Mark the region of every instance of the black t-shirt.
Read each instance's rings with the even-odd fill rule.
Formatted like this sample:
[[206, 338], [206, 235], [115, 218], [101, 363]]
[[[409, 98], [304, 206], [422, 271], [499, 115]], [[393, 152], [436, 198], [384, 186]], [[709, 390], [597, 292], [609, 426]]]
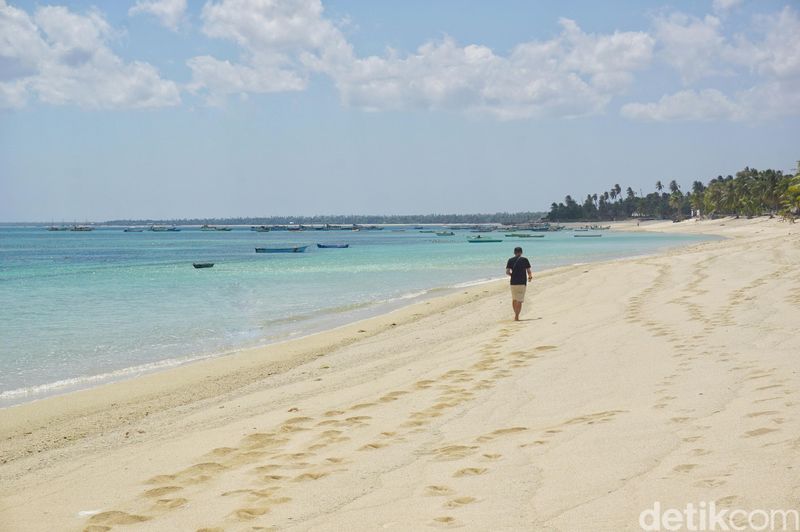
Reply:
[[508, 260], [506, 268], [512, 270], [510, 285], [523, 285], [527, 284], [527, 269], [531, 267], [530, 263], [526, 257], [521, 256], [519, 257], [513, 257]]

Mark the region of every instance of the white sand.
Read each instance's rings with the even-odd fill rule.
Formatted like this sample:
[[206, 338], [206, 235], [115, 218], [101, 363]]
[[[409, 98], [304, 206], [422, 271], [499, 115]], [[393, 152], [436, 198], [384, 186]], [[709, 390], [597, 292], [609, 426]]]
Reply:
[[258, 527], [305, 530], [417, 530], [460, 527], [465, 530], [638, 530], [639, 513], [659, 500], [663, 507], [683, 508], [688, 502], [715, 501], [721, 508], [800, 508], [800, 374], [800, 226], [759, 219], [645, 224], [640, 230], [711, 232], [731, 237], [656, 256], [557, 269], [537, 275], [523, 310], [524, 321], [513, 324], [506, 283], [480, 286], [307, 339], [221, 358], [1, 411], [0, 530], [252, 530]]

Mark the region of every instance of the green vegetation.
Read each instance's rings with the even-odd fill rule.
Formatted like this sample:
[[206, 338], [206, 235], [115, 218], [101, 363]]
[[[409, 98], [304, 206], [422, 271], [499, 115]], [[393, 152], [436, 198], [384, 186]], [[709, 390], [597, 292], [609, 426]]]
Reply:
[[568, 195], [562, 203], [553, 203], [547, 218], [552, 221], [585, 220], [609, 220], [640, 217], [680, 220], [693, 215], [714, 216], [726, 215], [743, 216], [772, 215], [779, 214], [792, 221], [800, 215], [800, 161], [795, 175], [785, 175], [782, 171], [769, 169], [761, 171], [747, 167], [733, 176], [712, 178], [706, 186], [700, 181], [694, 181], [689, 191], [684, 192], [674, 179], [665, 187], [661, 181], [655, 182], [655, 191], [645, 195], [638, 195], [629, 186], [624, 193], [618, 183], [602, 193], [588, 194], [583, 202], [579, 203]]

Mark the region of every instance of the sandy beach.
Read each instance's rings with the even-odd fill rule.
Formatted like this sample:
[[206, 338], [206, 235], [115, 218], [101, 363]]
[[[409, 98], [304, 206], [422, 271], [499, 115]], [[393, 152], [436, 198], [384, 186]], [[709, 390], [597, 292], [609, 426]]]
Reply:
[[9, 531], [100, 530], [419, 530], [453, 528], [468, 530], [638, 530], [640, 513], [659, 502], [662, 508], [684, 508], [687, 503], [714, 502], [719, 508], [786, 509], [800, 507], [800, 359], [800, 225], [762, 218], [678, 223], [617, 224], [616, 229], [694, 232], [727, 237], [654, 256], [566, 267], [535, 274], [519, 324], [512, 321], [507, 282], [485, 284], [302, 339], [238, 353], [0, 411], [0, 529]]

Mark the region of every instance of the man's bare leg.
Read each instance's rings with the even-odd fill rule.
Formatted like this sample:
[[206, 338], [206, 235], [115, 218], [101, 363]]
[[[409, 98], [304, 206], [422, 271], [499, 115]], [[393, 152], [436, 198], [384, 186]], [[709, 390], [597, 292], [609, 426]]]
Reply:
[[512, 305], [515, 315], [515, 321], [519, 321], [519, 317], [521, 310], [522, 306], [522, 302], [521, 302], [514, 300], [513, 302], [512, 300]]

